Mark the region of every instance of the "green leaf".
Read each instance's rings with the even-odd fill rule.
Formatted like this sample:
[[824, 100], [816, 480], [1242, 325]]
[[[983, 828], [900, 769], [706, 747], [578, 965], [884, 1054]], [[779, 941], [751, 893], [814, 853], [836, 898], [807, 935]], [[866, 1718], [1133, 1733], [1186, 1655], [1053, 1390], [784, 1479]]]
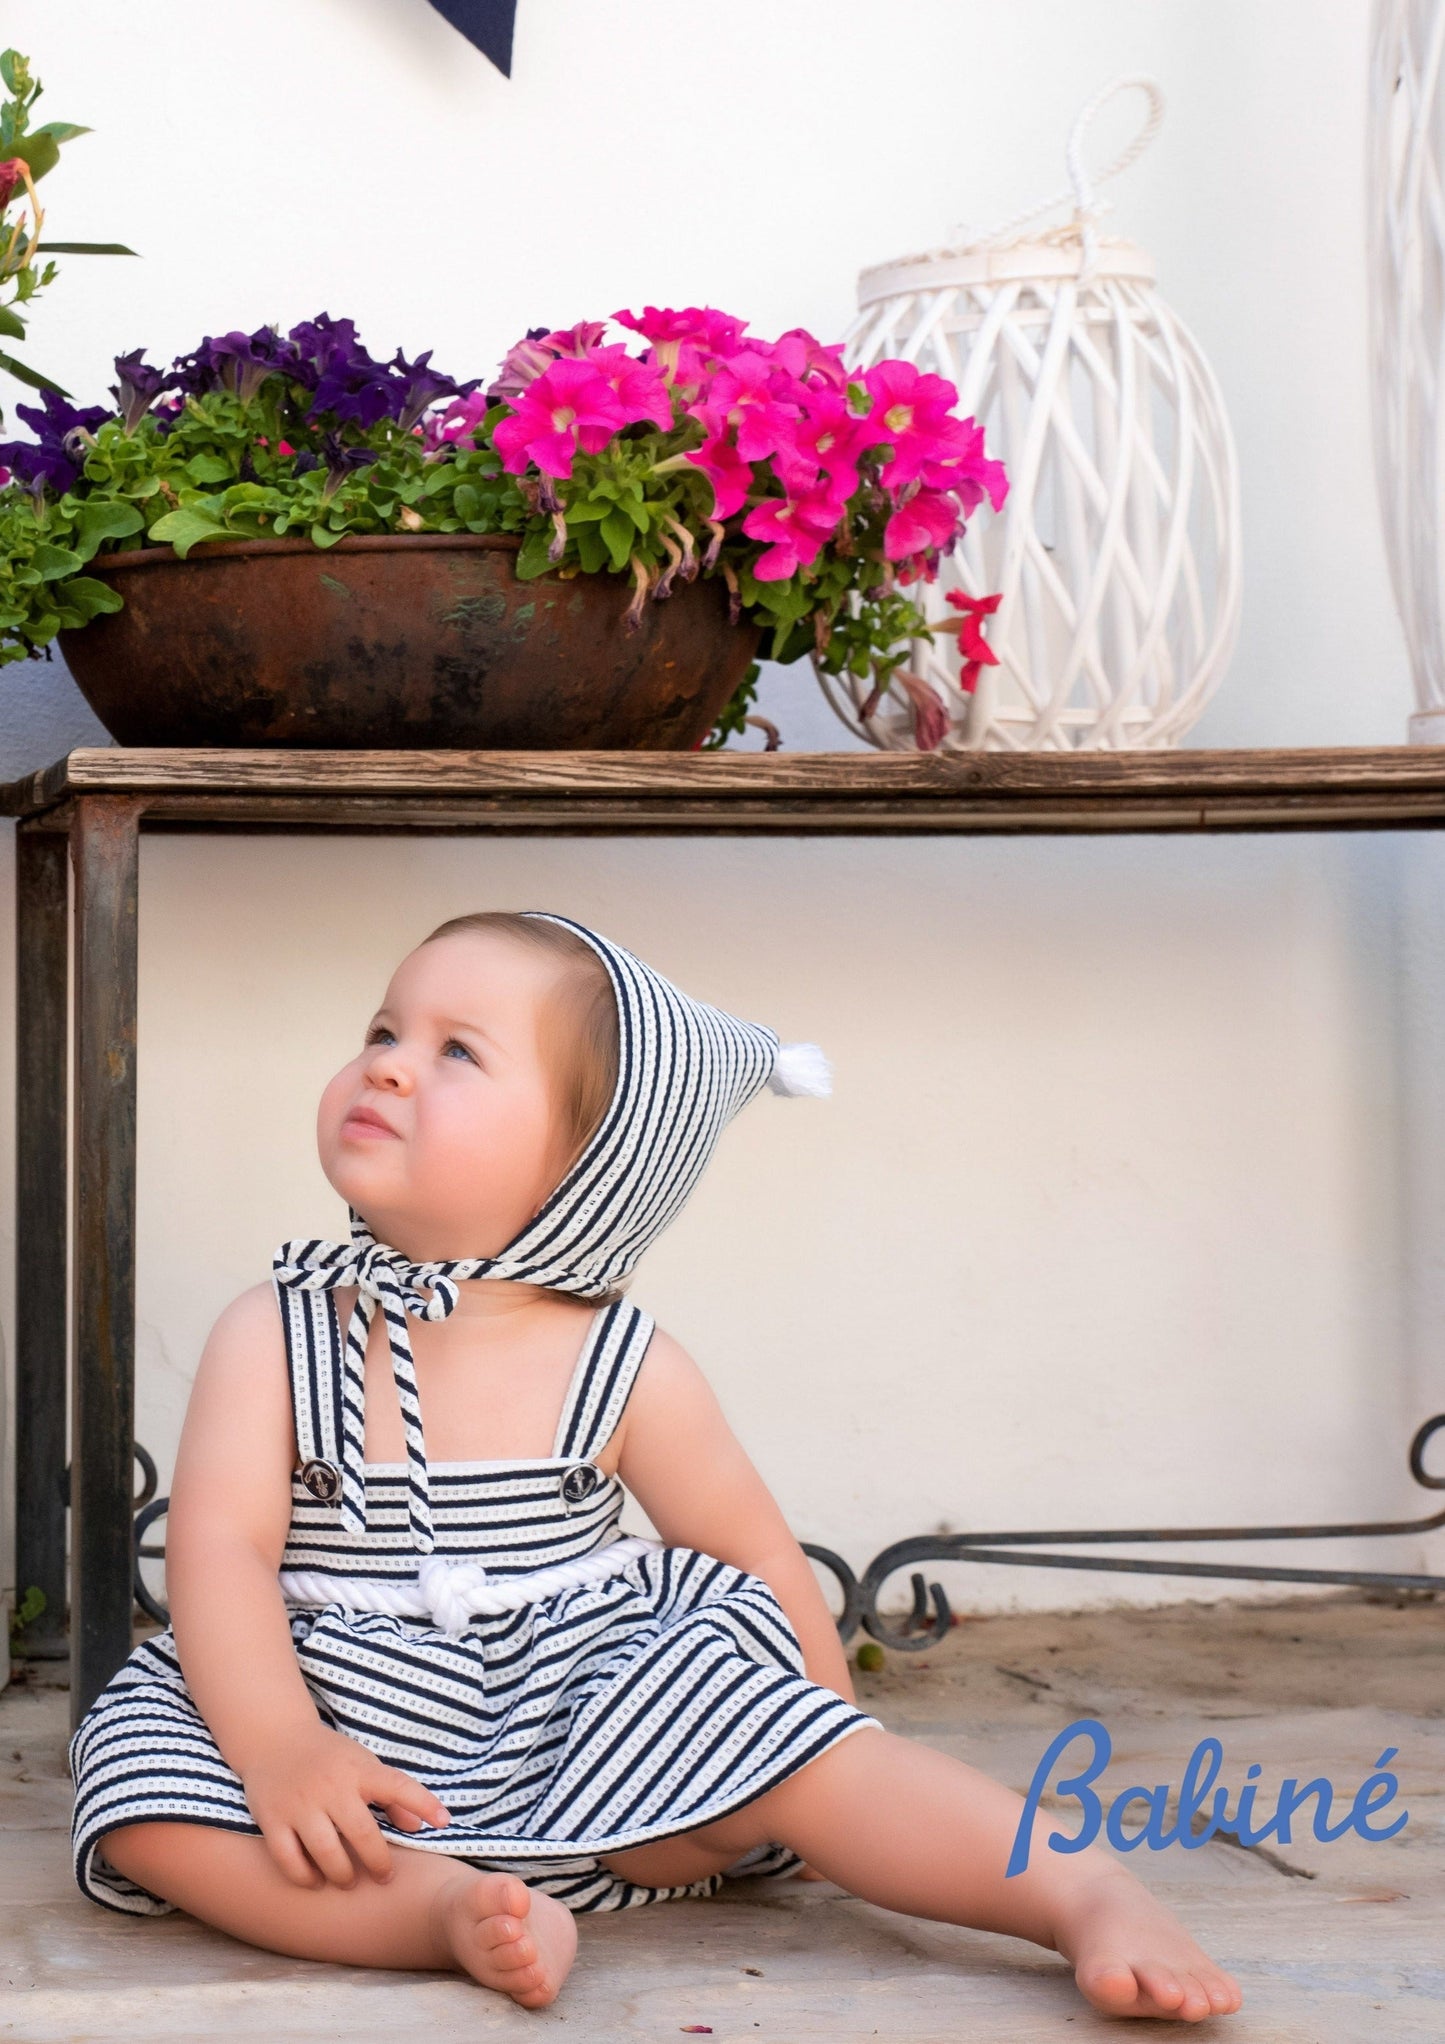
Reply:
[[48, 135], [59, 145], [92, 131], [89, 127], [65, 122], [55, 121], [44, 124], [33, 132], [37, 135]]
[[50, 390], [63, 397], [70, 398], [71, 392], [53, 380], [34, 370], [7, 354], [0, 352], [0, 369], [7, 372], [17, 380], [31, 388], [42, 391]]
[[548, 557], [549, 546], [554, 535], [550, 525], [539, 530], [527, 532], [517, 557], [515, 572], [518, 579], [531, 579], [548, 572], [552, 565]]
[[82, 503], [76, 515], [76, 539], [82, 560], [89, 560], [105, 540], [132, 536], [144, 528], [144, 518], [134, 505], [113, 501], [88, 501]]
[[181, 507], [166, 514], [149, 528], [148, 536], [151, 541], [171, 544], [179, 557], [185, 559], [193, 546], [204, 541], [226, 537], [227, 529], [193, 508]]
[[26, 330], [23, 322], [9, 307], [0, 307], [0, 335], [15, 339], [24, 339]]
[[614, 509], [608, 513], [601, 522], [599, 529], [601, 536], [609, 551], [613, 568], [619, 570], [625, 567], [630, 559], [634, 543], [634, 522], [623, 512]]
[[115, 613], [123, 608], [123, 599], [107, 584], [98, 579], [82, 575], [75, 575], [66, 582], [61, 593], [67, 606], [78, 614], [83, 623], [96, 615]]
[[42, 129], [15, 142], [12, 154], [26, 163], [33, 182], [38, 182], [59, 162], [60, 146], [55, 137]]
[[200, 452], [184, 464], [185, 472], [196, 485], [203, 485], [234, 480], [232, 465], [222, 457], [212, 452]]
[[317, 547], [328, 548], [336, 544], [338, 540], [345, 535], [341, 532], [332, 530], [320, 522], [311, 524], [310, 533], [311, 540]]
[[80, 565], [80, 555], [65, 546], [50, 546], [44, 541], [31, 555], [31, 565], [44, 583], [54, 583], [63, 574], [73, 574]]
[[44, 244], [45, 253], [54, 254], [110, 255], [123, 256], [135, 256], [137, 252], [122, 244], [108, 243], [70, 242], [51, 241], [47, 239]]
[[591, 574], [600, 573], [608, 563], [608, 551], [600, 533], [594, 525], [587, 524], [572, 533], [583, 572]]
[[71, 574], [82, 565], [82, 557], [71, 549], [46, 543], [42, 543], [35, 548], [29, 563], [39, 574], [42, 581], [51, 581]]

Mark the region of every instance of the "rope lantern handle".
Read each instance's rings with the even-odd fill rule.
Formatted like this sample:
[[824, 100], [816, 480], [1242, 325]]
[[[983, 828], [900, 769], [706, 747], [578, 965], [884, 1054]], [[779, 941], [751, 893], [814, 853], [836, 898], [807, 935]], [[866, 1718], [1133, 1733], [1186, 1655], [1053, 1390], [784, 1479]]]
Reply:
[[[1081, 280], [1092, 274], [1097, 260], [1099, 244], [1096, 223], [1113, 202], [1097, 198], [1097, 188], [1132, 165], [1150, 145], [1161, 127], [1165, 101], [1160, 81], [1147, 74], [1123, 74], [1099, 90], [1077, 114], [1066, 144], [1065, 159], [1070, 181], [1062, 190], [1026, 211], [986, 229], [955, 229], [966, 238], [948, 253], [963, 253], [986, 247], [1011, 247], [1027, 239], [1058, 243], [1076, 239], [1082, 243]], [[1082, 157], [1085, 131], [1103, 106], [1119, 92], [1136, 88], [1145, 94], [1150, 104], [1142, 126], [1111, 164], [1090, 178]], [[1073, 219], [1039, 236], [1024, 236], [1014, 231], [1073, 199]]]

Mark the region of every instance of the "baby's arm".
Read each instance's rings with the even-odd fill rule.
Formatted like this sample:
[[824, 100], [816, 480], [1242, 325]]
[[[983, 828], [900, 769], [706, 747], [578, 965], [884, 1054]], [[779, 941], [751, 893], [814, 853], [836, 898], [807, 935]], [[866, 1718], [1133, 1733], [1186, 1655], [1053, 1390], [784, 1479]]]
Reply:
[[177, 1650], [188, 1687], [224, 1758], [240, 1775], [269, 1746], [314, 1729], [319, 1719], [297, 1663], [277, 1576], [289, 1525], [291, 1498], [287, 1473], [294, 1459], [284, 1341], [274, 1295], [259, 1285], [233, 1301], [216, 1320], [200, 1359], [182, 1430], [168, 1511], [166, 1583]]
[[837, 1628], [809, 1562], [777, 1504], [732, 1431], [705, 1376], [687, 1352], [660, 1327], [655, 1329], [625, 1409], [618, 1473], [666, 1543], [690, 1546], [760, 1577], [772, 1589], [799, 1639], [809, 1679], [854, 1702], [854, 1693]]
[[298, 1885], [317, 1886], [318, 1874], [348, 1886], [356, 1876], [342, 1840], [352, 1843], [365, 1868], [384, 1879], [391, 1853], [365, 1804], [380, 1802], [403, 1830], [446, 1821], [445, 1807], [409, 1775], [383, 1765], [366, 1748], [323, 1725], [301, 1673], [277, 1576], [290, 1522], [292, 1469], [296, 1452], [282, 1327], [272, 1287], [268, 1283], [240, 1295], [219, 1317], [203, 1350], [185, 1417], [168, 1511], [166, 1577], [176, 1649], [188, 1688], [224, 1759], [241, 1778], [249, 1807], [278, 1866]]

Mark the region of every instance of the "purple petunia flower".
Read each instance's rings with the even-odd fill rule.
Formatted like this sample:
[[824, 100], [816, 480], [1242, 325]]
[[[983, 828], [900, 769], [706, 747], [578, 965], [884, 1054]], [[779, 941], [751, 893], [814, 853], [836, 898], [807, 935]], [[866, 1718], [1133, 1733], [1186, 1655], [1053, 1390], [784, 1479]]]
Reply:
[[143, 349], [136, 349], [126, 356], [116, 356], [114, 364], [119, 384], [110, 386], [111, 392], [117, 399], [127, 433], [133, 433], [151, 406], [162, 394], [170, 389], [174, 379], [173, 375], [146, 363]]
[[386, 365], [376, 360], [357, 340], [355, 323], [347, 319], [334, 320], [324, 313], [293, 328], [288, 337], [304, 372], [296, 378], [313, 391], [309, 414], [329, 413], [338, 423], [354, 423], [366, 430], [394, 412], [390, 373]]
[[78, 480], [84, 444], [75, 437], [79, 433], [92, 433], [115, 414], [107, 407], [100, 406], [77, 409], [54, 391], [46, 390], [39, 406], [16, 405], [17, 414], [38, 434], [35, 442], [11, 441], [0, 446], [0, 461], [12, 471], [12, 475], [38, 492], [46, 486], [62, 494]]
[[480, 378], [461, 383], [429, 367], [432, 351], [428, 350], [411, 363], [407, 362], [400, 348], [388, 366], [393, 373], [392, 388], [398, 426], [403, 433], [409, 433], [419, 422], [424, 412], [443, 398], [457, 399], [470, 395], [479, 386]]
[[336, 432], [328, 432], [323, 436], [321, 454], [328, 471], [327, 480], [322, 491], [322, 503], [329, 503], [349, 474], [376, 461], [378, 457], [374, 450], [363, 447], [344, 445]]
[[182, 393], [198, 396], [219, 388], [228, 390], [247, 403], [268, 375], [287, 372], [289, 365], [287, 345], [273, 327], [262, 327], [249, 336], [236, 330], [218, 338], [207, 336], [191, 355], [177, 358], [170, 379]]

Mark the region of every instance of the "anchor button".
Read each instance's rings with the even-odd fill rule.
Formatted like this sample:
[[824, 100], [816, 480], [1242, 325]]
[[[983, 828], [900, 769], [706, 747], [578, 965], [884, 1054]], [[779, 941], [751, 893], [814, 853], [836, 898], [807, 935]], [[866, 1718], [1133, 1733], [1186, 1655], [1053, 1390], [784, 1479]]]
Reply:
[[594, 1465], [587, 1462], [580, 1462], [571, 1466], [563, 1473], [560, 1486], [562, 1498], [569, 1505], [581, 1503], [590, 1497], [602, 1481], [601, 1473]]
[[312, 1496], [323, 1502], [333, 1502], [340, 1494], [341, 1484], [339, 1471], [329, 1462], [320, 1458], [311, 1458], [301, 1467], [300, 1476], [303, 1485]]

